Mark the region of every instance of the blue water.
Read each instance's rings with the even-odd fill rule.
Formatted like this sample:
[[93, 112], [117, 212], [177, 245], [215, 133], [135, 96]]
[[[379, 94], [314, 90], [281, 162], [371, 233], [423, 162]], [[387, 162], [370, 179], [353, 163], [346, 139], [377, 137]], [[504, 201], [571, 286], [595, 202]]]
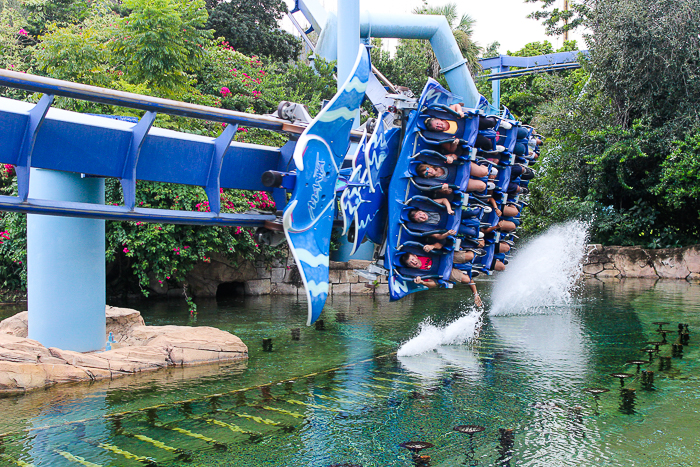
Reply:
[[[164, 466], [326, 466], [345, 463], [367, 466], [414, 466], [410, 452], [398, 445], [407, 441], [424, 441], [435, 445], [423, 451], [432, 466], [478, 465], [519, 466], [640, 466], [695, 465], [700, 449], [700, 370], [697, 360], [700, 323], [700, 286], [681, 281], [612, 280], [608, 282], [586, 281], [570, 303], [529, 314], [485, 316], [479, 337], [470, 344], [441, 346], [414, 357], [396, 357], [398, 347], [415, 335], [428, 317], [437, 328], [452, 323], [472, 309], [468, 290], [430, 291], [398, 303], [362, 297], [334, 297], [324, 314], [326, 330], [303, 327], [307, 306], [296, 298], [270, 297], [232, 299], [228, 302], [200, 301], [196, 323], [179, 301], [118, 303], [142, 311], [147, 324], [211, 325], [235, 333], [249, 346], [250, 360], [238, 363], [181, 368], [90, 384], [68, 385], [0, 399], [0, 465], [16, 465], [17, 460], [39, 466], [90, 465], [113, 466], [147, 465], [147, 457]], [[658, 371], [659, 358], [642, 367], [656, 371], [652, 390], [644, 389], [634, 367], [624, 362], [645, 356], [639, 351], [649, 340], [658, 340], [654, 320], [670, 321], [669, 330], [681, 322], [690, 324], [691, 340], [681, 358], [673, 358], [671, 370]], [[633, 408], [623, 406], [619, 382], [608, 374], [622, 371], [635, 374], [624, 386], [637, 390]], [[484, 425], [485, 430], [470, 437], [452, 430], [458, 424]], [[582, 389], [595, 386], [611, 389], [596, 400]], [[273, 352], [262, 352], [263, 337], [273, 338]], [[301, 341], [291, 340], [291, 327], [301, 327]], [[488, 305], [490, 283], [479, 283]], [[670, 346], [661, 346], [661, 355], [670, 355]], [[335, 321], [344, 312], [346, 321]]]

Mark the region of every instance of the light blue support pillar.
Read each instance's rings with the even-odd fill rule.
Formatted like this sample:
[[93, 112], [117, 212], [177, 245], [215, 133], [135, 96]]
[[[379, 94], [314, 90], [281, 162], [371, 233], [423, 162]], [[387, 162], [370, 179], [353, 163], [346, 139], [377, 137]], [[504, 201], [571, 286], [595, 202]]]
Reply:
[[[105, 221], [30, 214], [27, 219], [29, 338], [39, 341], [45, 346], [83, 352], [102, 349], [105, 345], [105, 305], [106, 301], [105, 270]], [[31, 169], [30, 198], [103, 204], [105, 197], [104, 180], [100, 178], [81, 178], [81, 174], [35, 169]]]
[[337, 74], [339, 86], [343, 84], [350, 75], [353, 67], [358, 55], [358, 50], [360, 43], [360, 21], [359, 0], [337, 0], [338, 62], [337, 61], [338, 72]]
[[[359, 0], [337, 0], [337, 77], [338, 89], [343, 85], [350, 75], [358, 56], [358, 49], [360, 45], [360, 21]], [[355, 120], [352, 128], [357, 128], [360, 124], [360, 114], [359, 109], [355, 112]]]
[[[492, 86], [492, 96], [491, 103], [495, 108], [500, 109], [500, 80], [491, 80]], [[498, 66], [500, 67], [491, 68], [491, 72], [492, 74], [496, 73], [500, 73], [502, 71], [502, 67]]]

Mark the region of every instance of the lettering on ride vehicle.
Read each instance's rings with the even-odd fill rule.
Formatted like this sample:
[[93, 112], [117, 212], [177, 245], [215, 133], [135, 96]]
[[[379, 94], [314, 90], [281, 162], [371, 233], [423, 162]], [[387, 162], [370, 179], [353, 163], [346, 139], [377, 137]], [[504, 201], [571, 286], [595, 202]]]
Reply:
[[312, 219], [315, 217], [314, 212], [321, 198], [321, 191], [323, 186], [323, 182], [326, 178], [324, 167], [324, 163], [319, 160], [319, 156], [317, 156], [315, 165], [313, 179], [314, 177], [314, 182], [312, 187], [313, 191], [309, 201], [309, 212]]

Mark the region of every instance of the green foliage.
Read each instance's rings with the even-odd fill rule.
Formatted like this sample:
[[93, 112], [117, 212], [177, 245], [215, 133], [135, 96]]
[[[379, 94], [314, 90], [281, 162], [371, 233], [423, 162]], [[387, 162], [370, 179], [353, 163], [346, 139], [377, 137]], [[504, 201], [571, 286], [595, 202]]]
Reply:
[[[4, 213], [0, 218], [0, 291], [10, 292], [20, 290], [26, 290], [26, 216], [15, 213]], [[0, 195], [16, 195], [16, 179], [13, 166], [0, 163]]]
[[491, 43], [490, 43], [483, 52], [482, 54], [482, 58], [490, 58], [499, 56], [500, 54], [499, 50], [501, 45], [499, 41], [495, 41]]
[[587, 23], [591, 15], [591, 5], [593, 2], [589, 0], [568, 0], [568, 9], [561, 9], [552, 6], [560, 3], [556, 0], [524, 0], [528, 3], [536, 3], [540, 4], [540, 11], [536, 11], [527, 16], [530, 18], [541, 20], [545, 26], [547, 35], [557, 36], [562, 34], [566, 31], [571, 31]]
[[[538, 110], [539, 106], [555, 98], [567, 95], [572, 96], [580, 90], [588, 77], [588, 73], [582, 70], [562, 71], [550, 73], [534, 74], [501, 81], [501, 105], [508, 107], [512, 114], [525, 123], [531, 124]], [[555, 50], [549, 41], [527, 43], [523, 48], [517, 51], [507, 51], [505, 55], [526, 57], [552, 53], [577, 50], [576, 41], [566, 41], [561, 48]], [[476, 85], [482, 95], [491, 96], [491, 82], [482, 79]]]
[[132, 10], [130, 15], [119, 20], [120, 32], [112, 46], [120, 67], [128, 70], [137, 82], [148, 82], [163, 95], [171, 96], [184, 89], [192, 78], [187, 74], [196, 70], [204, 55], [204, 47], [211, 36], [211, 32], [203, 29], [207, 19], [207, 14], [203, 0], [126, 0], [123, 4]]
[[275, 111], [279, 102], [286, 101], [304, 103], [308, 106], [310, 114], [314, 116], [320, 111], [322, 101], [333, 97], [337, 89], [336, 81], [333, 75], [336, 62], [329, 62], [317, 57], [310, 65], [300, 62], [292, 64], [273, 63], [266, 68], [268, 78], [265, 91], [262, 97], [269, 107]]
[[50, 24], [45, 35], [40, 36], [41, 42], [36, 48], [34, 58], [40, 71], [54, 78], [86, 84], [100, 86], [107, 86], [116, 78], [112, 76], [113, 70], [113, 60], [111, 51], [109, 47], [109, 41], [118, 31], [114, 16], [103, 10], [100, 14], [91, 15], [85, 22], [78, 25], [71, 24], [60, 28], [55, 24]]
[[[197, 263], [211, 262], [213, 256], [221, 256], [234, 263], [243, 259], [274, 257], [278, 251], [255, 243], [252, 230], [239, 228], [162, 224], [148, 224], [141, 222], [107, 222], [107, 259], [132, 270], [137, 279], [137, 285], [144, 294], [148, 295], [148, 286], [157, 283], [174, 287], [187, 281], [187, 275]], [[136, 196], [137, 206], [145, 208], [185, 210], [190, 211], [209, 211], [209, 204], [203, 188], [152, 182], [139, 182]], [[251, 209], [274, 210], [274, 204], [266, 193], [253, 193], [240, 190], [222, 190], [221, 195], [222, 212], [244, 212]], [[118, 180], [108, 179], [106, 185], [106, 203], [119, 205], [122, 201], [121, 189]], [[112, 285], [111, 290], [129, 288], [133, 283], [127, 275]]]
[[279, 28], [278, 22], [287, 11], [287, 7], [283, 0], [232, 0], [230, 1], [210, 1], [208, 6], [211, 11], [206, 27], [214, 30], [216, 35], [222, 37], [236, 50], [244, 54], [270, 57], [274, 60], [286, 62], [297, 58], [301, 49], [301, 43], [299, 39]]
[[[400, 40], [393, 57], [387, 52], [381, 49], [381, 39], [375, 39], [375, 48], [371, 50], [372, 62], [394, 85], [408, 87], [415, 95], [419, 95], [426, 83], [427, 79], [431, 77], [428, 62], [427, 49], [424, 41], [406, 39]], [[436, 78], [443, 86], [447, 86], [445, 78], [441, 75]]]
[[539, 177], [532, 182], [531, 208], [535, 219], [526, 221], [526, 230], [536, 232], [552, 223], [571, 218], [582, 217], [592, 222], [592, 240], [607, 244], [640, 245], [656, 248], [697, 243], [700, 237], [698, 218], [700, 186], [698, 159], [700, 152], [697, 103], [700, 99], [700, 66], [697, 31], [700, 26], [700, 0], [684, 0], [677, 2], [645, 2], [638, 0], [596, 2], [596, 9], [589, 13], [591, 20], [590, 59], [583, 62], [584, 69], [548, 78], [547, 87], [539, 89], [535, 79], [524, 89], [536, 95], [523, 101], [540, 102], [532, 111], [517, 103], [522, 100], [512, 88], [506, 88], [504, 100], [528, 115], [537, 114], [531, 120], [548, 138], [538, 169]]
[[244, 111], [251, 109], [255, 112], [261, 113], [269, 111], [269, 107], [262, 98], [263, 90], [267, 88], [268, 73], [265, 69], [263, 62], [256, 57], [250, 57], [234, 50], [226, 41], [212, 44], [205, 48], [205, 56], [197, 75], [196, 87], [202, 94], [219, 96], [217, 105], [231, 110]]
[[[455, 39], [462, 55], [465, 59], [470, 71], [474, 75], [481, 70], [478, 60], [482, 49], [477, 43], [473, 41], [473, 28], [475, 20], [466, 14], [459, 16], [456, 3], [448, 3], [442, 6], [430, 6], [425, 3], [422, 7], [416, 8], [413, 12], [418, 14], [435, 15], [441, 15], [445, 17], [452, 30]], [[436, 79], [440, 74], [440, 66], [430, 44], [424, 41], [421, 42], [423, 52], [427, 58], [430, 71], [430, 76]]]
[[[429, 77], [434, 78], [444, 86], [449, 88], [443, 75], [439, 72], [440, 66], [429, 42], [424, 40], [400, 39], [393, 57], [386, 51], [381, 50], [381, 40], [374, 38], [373, 43], [374, 47], [371, 52], [373, 65], [378, 69], [395, 85], [408, 87], [416, 96], [422, 91]], [[481, 47], [472, 39], [474, 20], [466, 14], [459, 17], [457, 10], [457, 4], [451, 3], [438, 7], [431, 7], [424, 3], [423, 7], [417, 8], [413, 12], [420, 14], [439, 14], [445, 16], [452, 29], [454, 36], [473, 76], [481, 70], [478, 61]]]
[[595, 16], [590, 23], [593, 31], [591, 58], [599, 88], [609, 99], [615, 111], [615, 122], [627, 127], [638, 119], [646, 119], [652, 126], [662, 126], [666, 127], [667, 143], [681, 138], [690, 124], [696, 122], [699, 116], [697, 103], [700, 98], [700, 39], [697, 34], [700, 29], [700, 0], [662, 0], [651, 2], [640, 0], [604, 0], [596, 3]]
[[675, 142], [673, 150], [662, 164], [662, 170], [659, 183], [654, 189], [654, 193], [663, 196], [664, 201], [670, 209], [678, 210], [684, 212], [692, 222], [697, 224], [700, 214], [700, 129], [694, 128], [683, 141]]
[[35, 37], [44, 34], [49, 26], [63, 27], [74, 24], [78, 24], [87, 17], [90, 9], [90, 2], [87, 0], [29, 0], [22, 3], [26, 13], [26, 28], [31, 35]]

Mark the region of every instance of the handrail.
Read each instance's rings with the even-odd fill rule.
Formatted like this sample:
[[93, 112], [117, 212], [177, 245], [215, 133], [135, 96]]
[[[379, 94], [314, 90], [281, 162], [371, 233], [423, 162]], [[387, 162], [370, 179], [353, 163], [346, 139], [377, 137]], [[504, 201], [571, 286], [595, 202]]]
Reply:
[[106, 104], [174, 115], [233, 124], [240, 124], [265, 129], [300, 134], [304, 131], [304, 127], [276, 118], [217, 108], [109, 89], [7, 70], [0, 70], [0, 85], [32, 92], [37, 92]]
[[[0, 69], [0, 86], [4, 86], [22, 90], [72, 98], [105, 104], [199, 119], [241, 125], [299, 135], [305, 130], [306, 125], [299, 125], [277, 118], [177, 101], [104, 88], [29, 74]], [[363, 133], [353, 130], [350, 136], [352, 141], [356, 142], [360, 140]]]

